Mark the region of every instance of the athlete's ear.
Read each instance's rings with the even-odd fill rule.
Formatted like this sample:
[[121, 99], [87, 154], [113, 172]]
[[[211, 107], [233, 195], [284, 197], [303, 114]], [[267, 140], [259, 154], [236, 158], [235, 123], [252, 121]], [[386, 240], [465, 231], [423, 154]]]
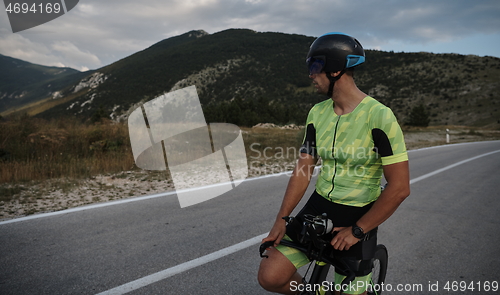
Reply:
[[331, 75], [329, 76], [336, 77], [339, 75], [340, 75], [341, 71], [336, 71], [338, 72], [332, 72], [328, 73]]

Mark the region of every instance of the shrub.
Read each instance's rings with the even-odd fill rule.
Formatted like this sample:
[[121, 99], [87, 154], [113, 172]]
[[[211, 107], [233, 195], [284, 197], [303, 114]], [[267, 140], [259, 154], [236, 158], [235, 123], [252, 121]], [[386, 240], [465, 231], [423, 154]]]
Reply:
[[411, 111], [409, 119], [407, 123], [407, 125], [413, 126], [426, 127], [429, 125], [430, 121], [429, 113], [427, 111], [424, 105], [420, 103], [420, 105], [413, 107]]

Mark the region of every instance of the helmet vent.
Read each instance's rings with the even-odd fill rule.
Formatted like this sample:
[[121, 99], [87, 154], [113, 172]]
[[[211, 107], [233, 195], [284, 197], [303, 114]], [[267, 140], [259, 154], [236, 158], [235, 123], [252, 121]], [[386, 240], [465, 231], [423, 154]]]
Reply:
[[345, 58], [347, 58], [347, 61], [346, 68], [349, 68], [354, 67], [364, 62], [365, 61], [365, 57], [363, 56], [353, 55], [349, 55]]

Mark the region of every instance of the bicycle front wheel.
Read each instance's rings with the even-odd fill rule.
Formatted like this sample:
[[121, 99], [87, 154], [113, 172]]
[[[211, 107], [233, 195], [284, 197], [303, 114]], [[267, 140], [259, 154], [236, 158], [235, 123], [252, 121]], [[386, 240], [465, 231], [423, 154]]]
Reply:
[[386, 275], [388, 262], [388, 254], [387, 250], [385, 246], [379, 244], [377, 246], [373, 263], [372, 270], [371, 288], [369, 288], [367, 294], [372, 295], [380, 295], [382, 292], [382, 283], [384, 283]]

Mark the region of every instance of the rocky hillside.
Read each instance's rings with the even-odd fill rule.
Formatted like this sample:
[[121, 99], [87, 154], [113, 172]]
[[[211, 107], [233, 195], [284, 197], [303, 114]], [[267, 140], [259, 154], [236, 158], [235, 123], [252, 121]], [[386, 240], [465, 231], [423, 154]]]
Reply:
[[405, 119], [409, 116], [409, 110], [415, 106], [424, 105], [430, 114], [431, 125], [461, 125], [480, 126], [493, 125], [500, 126], [500, 96], [498, 92], [500, 88], [500, 59], [492, 57], [467, 56], [455, 54], [405, 53], [370, 52], [372, 56], [372, 62], [367, 64], [360, 72], [359, 79], [359, 87], [389, 106], [393, 109], [398, 117]]
[[[279, 124], [303, 124], [309, 107], [326, 98], [314, 94], [304, 63], [304, 58], [314, 37], [277, 33], [262, 33], [241, 29], [232, 29], [213, 34], [202, 31], [192, 31], [182, 35], [164, 40], [142, 51], [93, 72], [71, 74], [58, 80], [58, 87], [52, 87], [50, 93], [41, 93], [17, 111], [46, 118], [73, 115], [80, 116], [84, 119], [106, 117], [118, 120], [126, 118], [130, 110], [160, 94], [195, 84], [208, 122], [227, 122], [249, 127], [260, 122], [269, 122]], [[431, 125], [459, 125], [500, 127], [500, 58], [468, 56], [454, 54], [400, 53], [366, 50], [367, 62], [356, 70], [356, 78], [359, 88], [390, 106], [402, 123], [407, 122], [412, 108], [422, 105], [429, 115]], [[8, 109], [0, 104], [0, 110], [5, 117]], [[17, 91], [22, 93], [25, 86], [19, 85]]]
[[65, 87], [69, 84], [77, 82], [89, 73], [81, 73], [75, 69], [67, 68], [41, 66], [6, 56], [0, 54], [0, 112], [22, 106], [46, 97], [58, 97], [59, 93], [58, 91]]

